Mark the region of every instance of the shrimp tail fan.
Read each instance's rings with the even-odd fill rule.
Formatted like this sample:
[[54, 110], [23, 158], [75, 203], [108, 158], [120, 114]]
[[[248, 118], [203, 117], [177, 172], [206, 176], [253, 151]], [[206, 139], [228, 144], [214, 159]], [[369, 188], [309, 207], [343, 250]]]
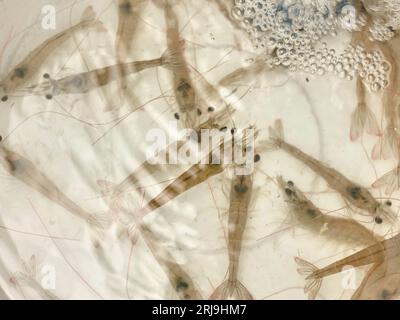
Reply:
[[170, 49], [166, 49], [161, 58], [161, 63], [164, 68], [172, 70], [176, 70], [183, 67], [183, 62], [179, 55], [177, 50]]
[[268, 130], [269, 130], [269, 140], [265, 140], [260, 142], [260, 146], [259, 148], [261, 152], [266, 151], [272, 151], [277, 150], [281, 147], [279, 146], [284, 142], [284, 138], [283, 125], [281, 119], [279, 119], [275, 121], [274, 126], [270, 126]]
[[93, 214], [88, 217], [87, 221], [90, 225], [100, 229], [106, 229], [111, 226], [112, 222], [111, 218], [108, 214], [104, 213], [100, 213], [102, 214]]
[[380, 188], [385, 187], [385, 193], [386, 195], [390, 195], [395, 191], [396, 191], [400, 189], [400, 168], [398, 167], [397, 167], [392, 170], [388, 172], [375, 181], [372, 185], [373, 188]]
[[225, 280], [222, 284], [218, 286], [210, 297], [211, 300], [226, 300], [230, 299], [241, 300], [254, 300], [253, 296], [248, 290], [240, 281], [236, 280], [237, 281]]
[[104, 26], [104, 25], [100, 20], [96, 19], [96, 14], [92, 6], [88, 6], [83, 12], [81, 16], [80, 24], [82, 28], [88, 27], [92, 27], [97, 29], [99, 31], [107, 31], [107, 30]]
[[298, 266], [297, 271], [300, 275], [306, 276], [306, 284], [304, 288], [304, 292], [308, 297], [309, 300], [315, 300], [316, 297], [321, 287], [322, 283], [322, 278], [319, 277], [315, 275], [318, 270], [318, 268], [314, 265], [298, 257], [295, 257], [295, 262], [296, 262]]

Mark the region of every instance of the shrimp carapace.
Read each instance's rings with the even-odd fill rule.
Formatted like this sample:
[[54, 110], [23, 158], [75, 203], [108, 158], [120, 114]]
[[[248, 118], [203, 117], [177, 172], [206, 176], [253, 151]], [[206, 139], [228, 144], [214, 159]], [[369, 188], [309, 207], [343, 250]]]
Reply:
[[253, 175], [236, 175], [232, 178], [230, 196], [230, 204], [228, 214], [228, 250], [229, 258], [228, 279], [216, 288], [210, 298], [213, 299], [224, 300], [229, 299], [250, 300], [254, 299], [252, 295], [248, 290], [238, 279], [238, 273], [243, 234], [246, 226], [253, 185]]

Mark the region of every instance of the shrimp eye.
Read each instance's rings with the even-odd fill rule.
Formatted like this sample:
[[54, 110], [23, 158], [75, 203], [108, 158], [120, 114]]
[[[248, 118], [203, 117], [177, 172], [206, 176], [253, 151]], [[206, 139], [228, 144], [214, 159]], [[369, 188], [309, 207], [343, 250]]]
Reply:
[[197, 113], [200, 117], [202, 115], [202, 111], [199, 109], [197, 109]]
[[50, 78], [50, 75], [48, 73], [44, 73], [46, 74], [43, 74], [43, 78], [48, 79]]
[[289, 187], [293, 187], [294, 185], [295, 184], [291, 181], [288, 181], [287, 184]]
[[386, 205], [390, 207], [391, 205], [392, 207], [392, 202], [389, 200], [385, 202]]
[[176, 120], [179, 120], [180, 119], [180, 115], [177, 113], [175, 113], [174, 116]]
[[285, 188], [285, 191], [286, 195], [290, 196], [294, 193], [293, 192], [291, 189], [287, 188]]
[[216, 109], [214, 108], [215, 107], [209, 106], [207, 110], [209, 111], [207, 112], [212, 112]]
[[219, 130], [222, 132], [226, 132], [227, 131], [227, 127], [225, 127], [227, 126], [223, 127]]
[[46, 97], [46, 99], [50, 100], [54, 97], [50, 94], [48, 94], [44, 97]]
[[254, 157], [254, 162], [259, 162], [261, 158], [259, 154], [256, 154]]
[[6, 95], [2, 97], [1, 100], [2, 102], [6, 102], [8, 100], [8, 96]]
[[234, 135], [236, 132], [236, 128], [232, 128], [231, 130], [231, 134]]
[[2, 138], [4, 137], [0, 136], [0, 142], [4, 139]]
[[374, 221], [376, 222], [374, 223], [380, 224], [384, 223], [383, 222], [382, 218], [378, 217], [375, 217]]

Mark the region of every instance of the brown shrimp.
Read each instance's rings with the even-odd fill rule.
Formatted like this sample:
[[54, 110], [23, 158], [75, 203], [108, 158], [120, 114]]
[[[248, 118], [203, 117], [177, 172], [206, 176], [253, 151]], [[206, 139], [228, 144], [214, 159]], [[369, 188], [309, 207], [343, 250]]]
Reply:
[[31, 161], [19, 154], [10, 150], [3, 145], [0, 148], [0, 162], [7, 172], [20, 181], [27, 185], [41, 194], [45, 197], [61, 206], [76, 216], [84, 220], [94, 226], [101, 228], [107, 227], [110, 222], [108, 218], [102, 215], [92, 214], [86, 211], [79, 206], [66, 195], [41, 171]]
[[309, 296], [310, 299], [314, 299], [321, 286], [323, 278], [335, 274], [342, 272], [343, 268], [347, 266], [358, 267], [370, 265], [373, 265], [370, 270], [365, 281], [364, 280], [359, 290], [355, 293], [354, 298], [359, 298], [364, 287], [368, 284], [371, 279], [371, 274], [374, 269], [378, 268], [382, 265], [386, 267], [395, 259], [399, 260], [400, 248], [400, 235], [397, 235], [390, 239], [381, 241], [347, 257], [333, 263], [321, 269], [319, 269], [312, 264], [296, 256], [295, 261], [299, 265], [298, 272], [302, 275], [306, 276], [307, 283], [305, 287], [305, 291]]
[[73, 36], [74, 32], [83, 28], [93, 27], [97, 27], [102, 24], [96, 20], [96, 16], [91, 6], [84, 11], [80, 22], [73, 26], [59, 33], [48, 39], [33, 50], [5, 76], [5, 78], [1, 81], [0, 86], [3, 92], [2, 101], [6, 101], [9, 95], [14, 93], [15, 91], [23, 86], [34, 77], [50, 54], [57, 48]]
[[230, 203], [228, 215], [228, 248], [229, 258], [228, 279], [218, 286], [210, 297], [210, 299], [226, 300], [224, 299], [234, 298], [242, 300], [252, 300], [253, 297], [246, 287], [238, 280], [239, 261], [242, 242], [242, 238], [246, 225], [253, 184], [253, 175], [237, 175], [233, 177], [231, 184], [230, 199]]
[[282, 177], [278, 177], [277, 181], [282, 190], [287, 203], [290, 209], [290, 216], [294, 221], [293, 225], [301, 227], [311, 232], [315, 235], [323, 237], [326, 239], [354, 246], [367, 246], [382, 240], [379, 236], [354, 220], [331, 216], [324, 214], [302, 193], [300, 189], [296, 187], [293, 181], [284, 181]]

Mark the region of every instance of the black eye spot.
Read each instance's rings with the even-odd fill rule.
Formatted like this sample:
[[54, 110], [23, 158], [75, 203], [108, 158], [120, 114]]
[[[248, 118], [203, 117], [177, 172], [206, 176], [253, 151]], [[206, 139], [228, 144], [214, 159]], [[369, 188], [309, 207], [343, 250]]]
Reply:
[[46, 99], [50, 100], [54, 97], [50, 94], [48, 94], [44, 97], [46, 97]]
[[19, 67], [21, 68], [16, 68], [14, 71], [14, 75], [19, 78], [24, 78], [26, 74], [27, 70], [27, 68], [23, 67]]
[[209, 106], [207, 110], [209, 111], [207, 112], [214, 112], [215, 110], [215, 108], [211, 106], [210, 107]]
[[248, 188], [247, 186], [239, 185], [235, 185], [234, 188], [235, 192], [242, 194], [247, 192]]
[[293, 187], [294, 185], [295, 184], [291, 181], [288, 181], [287, 184], [289, 187]]
[[231, 134], [234, 135], [236, 132], [236, 128], [232, 128], [231, 130]]
[[392, 207], [392, 203], [389, 199], [387, 202], [386, 200], [386, 205], [390, 207], [391, 205]]
[[6, 95], [2, 97], [1, 100], [2, 102], [6, 102], [8, 100], [8, 96]]
[[43, 78], [48, 79], [50, 78], [50, 75], [48, 73], [44, 73], [46, 74], [43, 74]]
[[175, 113], [174, 116], [176, 120], [179, 120], [180, 119], [180, 115], [177, 113]]
[[132, 9], [131, 4], [127, 1], [123, 3], [119, 6], [120, 11], [125, 14], [129, 14], [133, 11], [130, 10]]
[[4, 139], [2, 138], [4, 137], [0, 136], [0, 142]]
[[254, 157], [254, 162], [259, 162], [261, 158], [259, 154], [256, 154]]
[[292, 196], [293, 195], [293, 191], [291, 189], [287, 188], [285, 188], [285, 192], [287, 196]]
[[181, 279], [180, 278], [177, 282], [176, 289], [179, 293], [179, 291], [184, 291], [188, 289], [189, 287], [188, 283]]
[[315, 218], [317, 215], [315, 210], [313, 209], [307, 209], [307, 213], [311, 218]]
[[306, 82], [309, 82], [310, 81], [308, 77], [306, 78]]
[[359, 187], [351, 187], [353, 188], [349, 188], [348, 191], [353, 199], [357, 200], [358, 199], [361, 197], [361, 188]]
[[199, 109], [197, 109], [197, 113], [199, 117], [200, 116], [202, 115], [202, 111]]
[[382, 218], [380, 217], [375, 217], [374, 221], [376, 222], [374, 223], [380, 224], [384, 223], [383, 222]]

